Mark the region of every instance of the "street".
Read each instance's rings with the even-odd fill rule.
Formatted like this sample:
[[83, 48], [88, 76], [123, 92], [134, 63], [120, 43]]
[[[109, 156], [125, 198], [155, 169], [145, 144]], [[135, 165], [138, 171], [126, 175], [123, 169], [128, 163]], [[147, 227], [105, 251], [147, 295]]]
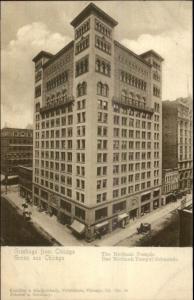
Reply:
[[[17, 186], [9, 190], [7, 195], [4, 192], [2, 199], [2, 229], [3, 244], [12, 245], [52, 245], [57, 243], [64, 246], [126, 246], [130, 247], [135, 246], [178, 246], [178, 217], [175, 210], [180, 206], [182, 198], [176, 202], [172, 202], [153, 211], [134, 221], [130, 220], [129, 224], [124, 229], [119, 228], [105, 235], [99, 240], [88, 243], [84, 240], [78, 240], [72, 233], [68, 227], [58, 222], [55, 216], [50, 216], [44, 212], [39, 212], [35, 206], [30, 206], [30, 210], [32, 214], [32, 222], [29, 223], [24, 220], [21, 214], [23, 209], [22, 206], [24, 199], [18, 195]], [[137, 227], [146, 222], [151, 224], [151, 235], [145, 234], [137, 234]], [[187, 195], [187, 204], [191, 203], [191, 195]], [[16, 212], [19, 208], [20, 215]], [[5, 200], [9, 202], [6, 205]], [[12, 208], [14, 204], [16, 208]]]
[[11, 205], [4, 197], [1, 197], [1, 245], [4, 246], [50, 246], [54, 244], [43, 232], [39, 230], [31, 223], [25, 221], [23, 217], [16, 208]]

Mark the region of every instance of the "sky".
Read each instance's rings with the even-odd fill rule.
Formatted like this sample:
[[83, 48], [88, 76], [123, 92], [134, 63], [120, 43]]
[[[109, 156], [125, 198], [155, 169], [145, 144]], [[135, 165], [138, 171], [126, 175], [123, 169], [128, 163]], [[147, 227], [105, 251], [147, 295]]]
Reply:
[[[1, 116], [1, 127], [7, 126], [21, 128], [25, 128], [33, 123], [34, 79], [34, 67], [32, 59], [39, 51], [43, 50], [48, 51], [54, 54], [64, 47], [68, 42], [72, 40], [74, 35], [73, 28], [70, 23], [77, 14], [91, 2], [89, 1], [9, 1], [1, 1], [1, 8]], [[140, 54], [148, 50], [152, 49], [159, 53], [164, 59], [163, 66], [163, 77], [162, 100], [173, 100], [179, 97], [185, 97], [192, 93], [192, 3], [189, 1], [152, 1], [92, 1], [119, 22], [115, 29], [115, 39], [136, 53]]]

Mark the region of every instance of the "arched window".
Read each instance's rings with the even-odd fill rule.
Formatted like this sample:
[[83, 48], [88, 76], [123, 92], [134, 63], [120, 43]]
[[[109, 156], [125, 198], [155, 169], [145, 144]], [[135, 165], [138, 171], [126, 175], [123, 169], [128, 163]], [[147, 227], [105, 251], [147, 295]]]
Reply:
[[87, 83], [85, 82], [81, 83], [83, 84], [78, 84], [77, 89], [77, 97], [79, 97], [85, 95], [86, 95], [87, 91]]
[[96, 71], [100, 72], [100, 62], [97, 58], [96, 63]]
[[85, 62], [81, 61], [80, 66], [80, 74], [84, 73], [84, 63]]
[[86, 95], [87, 93], [87, 84], [88, 83], [84, 82], [82, 84], [82, 95]]
[[99, 82], [97, 84], [97, 94], [100, 95], [102, 94], [102, 84], [103, 83]]
[[101, 65], [101, 71], [104, 75], [105, 73], [105, 71], [106, 67], [104, 62], [102, 62]]
[[107, 66], [107, 75], [109, 75], [110, 77], [111, 71], [111, 67], [108, 63]]
[[81, 96], [81, 84], [78, 84], [77, 87], [77, 97]]
[[108, 97], [109, 95], [109, 88], [107, 84], [104, 84], [104, 96]]

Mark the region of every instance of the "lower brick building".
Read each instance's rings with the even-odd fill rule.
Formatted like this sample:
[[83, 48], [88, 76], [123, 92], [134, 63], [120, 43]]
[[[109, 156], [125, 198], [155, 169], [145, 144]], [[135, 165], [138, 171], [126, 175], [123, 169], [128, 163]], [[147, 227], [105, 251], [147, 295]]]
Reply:
[[29, 129], [9, 128], [3, 128], [1, 131], [1, 174], [5, 175], [6, 176], [11, 176], [18, 175], [18, 166], [21, 165], [32, 165], [33, 147], [33, 130]]
[[32, 166], [18, 166], [18, 170], [19, 186], [19, 190], [20, 196], [21, 196], [27, 200], [27, 202], [31, 202], [32, 204]]

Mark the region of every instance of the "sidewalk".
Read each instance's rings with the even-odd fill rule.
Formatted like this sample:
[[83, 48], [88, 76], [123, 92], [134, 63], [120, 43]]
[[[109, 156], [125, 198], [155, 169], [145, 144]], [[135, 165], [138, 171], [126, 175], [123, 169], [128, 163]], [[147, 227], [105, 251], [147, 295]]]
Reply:
[[[92, 245], [99, 246], [115, 246], [119, 244], [122, 241], [137, 233], [137, 227], [139, 227], [141, 223], [142, 223], [146, 222], [151, 224], [153, 229], [154, 224], [159, 223], [162, 218], [170, 213], [174, 210], [180, 207], [181, 201], [183, 199], [180, 199], [176, 202], [174, 202], [155, 210], [148, 214], [138, 219], [134, 222], [130, 224], [130, 222], [127, 227], [123, 229], [119, 228], [112, 232], [107, 234], [100, 239], [102, 240], [96, 240], [91, 243]], [[191, 202], [191, 195], [187, 195], [187, 204], [188, 206]]]
[[[50, 217], [49, 215], [44, 212], [39, 212], [35, 206], [31, 206], [29, 205], [28, 207], [32, 214], [31, 216], [32, 222], [42, 228], [44, 232], [46, 232], [61, 244], [61, 245], [66, 246], [89, 246], [89, 245], [86, 241], [82, 240], [78, 240], [66, 226], [58, 222], [55, 216]], [[12, 191], [7, 194], [3, 193], [2, 196], [13, 203], [22, 210], [23, 210], [22, 203], [25, 201], [24, 198], [20, 197], [16, 191]]]

